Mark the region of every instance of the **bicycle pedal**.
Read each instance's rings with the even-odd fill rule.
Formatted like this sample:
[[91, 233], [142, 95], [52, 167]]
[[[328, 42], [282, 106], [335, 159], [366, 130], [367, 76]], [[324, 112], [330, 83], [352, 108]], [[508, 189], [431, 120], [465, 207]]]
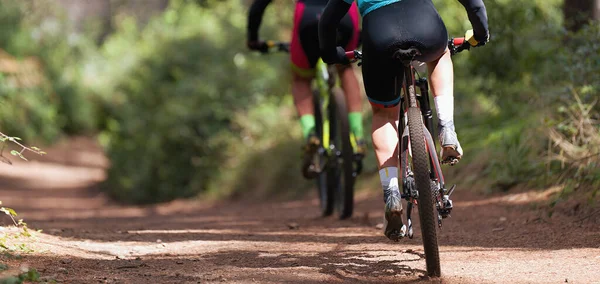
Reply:
[[448, 164], [452, 166], [456, 165], [459, 161], [460, 160], [454, 157], [448, 157], [440, 162], [442, 163], [440, 164]]

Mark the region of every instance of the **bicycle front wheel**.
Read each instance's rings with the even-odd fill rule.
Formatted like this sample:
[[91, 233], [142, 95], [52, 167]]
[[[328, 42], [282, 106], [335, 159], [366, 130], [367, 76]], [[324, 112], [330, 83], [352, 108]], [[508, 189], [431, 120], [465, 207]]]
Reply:
[[434, 197], [432, 193], [429, 164], [429, 157], [425, 143], [424, 126], [420, 109], [415, 107], [408, 108], [408, 124], [410, 141], [412, 153], [412, 159], [413, 169], [418, 196], [418, 208], [422, 238], [423, 242], [428, 276], [439, 277], [441, 273], [436, 224], [437, 224], [437, 215], [435, 211]]
[[340, 219], [345, 219], [351, 217], [353, 213], [354, 195], [354, 183], [355, 181], [353, 159], [354, 153], [350, 138], [350, 134], [347, 108], [344, 93], [338, 88], [334, 88], [332, 91], [333, 100], [330, 106], [334, 107], [335, 111], [330, 110], [330, 115], [332, 123], [331, 133], [336, 135], [331, 137], [335, 143], [334, 154], [337, 159], [335, 159], [335, 174], [332, 176], [331, 185], [335, 187], [335, 200], [338, 213]]
[[[321, 169], [316, 179], [316, 183], [320, 206], [321, 216], [326, 217], [332, 215], [334, 210], [334, 187], [329, 185], [329, 175], [327, 169]], [[324, 141], [323, 136], [323, 118], [321, 110], [321, 104], [319, 98], [320, 95], [318, 91], [313, 91], [313, 98], [314, 112], [316, 124], [316, 131], [318, 136], [321, 141]], [[321, 165], [327, 166], [327, 157], [323, 155], [319, 155], [317, 162]], [[329, 147], [329, 145], [322, 145], [322, 147]]]

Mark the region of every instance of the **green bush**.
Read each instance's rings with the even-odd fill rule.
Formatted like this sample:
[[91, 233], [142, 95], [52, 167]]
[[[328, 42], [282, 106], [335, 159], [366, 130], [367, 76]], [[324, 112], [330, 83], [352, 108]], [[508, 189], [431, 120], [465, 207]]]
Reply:
[[[0, 127], [8, 132], [27, 139], [43, 140], [47, 143], [52, 142], [63, 133], [72, 134], [93, 131], [98, 123], [94, 101], [80, 85], [79, 66], [84, 51], [94, 47], [90, 46], [91, 40], [75, 35], [67, 24], [55, 3], [43, 0], [34, 2], [26, 1], [0, 1], [0, 21], [3, 27], [0, 33], [0, 48], [19, 60], [35, 58], [41, 64], [32, 75], [29, 69], [20, 74], [2, 74], [0, 69], [0, 94], [2, 101], [0, 119]], [[34, 76], [41, 78], [41, 83], [31, 86], [21, 86], [13, 84], [10, 80]]]
[[58, 111], [56, 107], [57, 97], [53, 94], [51, 86], [46, 79], [42, 69], [37, 66], [31, 57], [26, 63], [21, 58], [15, 57], [5, 51], [11, 52], [14, 40], [23, 35], [22, 21], [25, 16], [18, 3], [11, 1], [0, 1], [0, 23], [3, 27], [0, 32], [0, 60], [4, 66], [14, 66], [0, 69], [0, 128], [4, 131], [29, 140], [34, 139], [50, 141], [57, 137], [60, 132], [60, 123], [58, 117]]
[[283, 57], [276, 56], [259, 58], [247, 56], [245, 50], [245, 14], [238, 3], [219, 3], [209, 9], [192, 4], [176, 2], [162, 16], [154, 20], [142, 31], [138, 32], [133, 22], [128, 21], [105, 43], [104, 52], [109, 57], [121, 50], [128, 49], [117, 58], [124, 68], [113, 79], [99, 78], [117, 83], [108, 88], [114, 92], [111, 103], [106, 108], [108, 117], [107, 130], [101, 135], [112, 163], [105, 186], [113, 196], [122, 201], [143, 203], [168, 200], [180, 197], [191, 197], [207, 189], [225, 168], [230, 146], [241, 142], [241, 138], [232, 127], [232, 120], [236, 113], [252, 108], [266, 96], [266, 91], [283, 92], [288, 80], [281, 81], [281, 72], [274, 63]]
[[562, 81], [558, 81], [560, 87], [559, 91], [552, 93], [550, 111], [547, 116], [548, 138], [551, 143], [546, 157], [549, 161], [548, 168], [548, 175], [553, 177], [550, 182], [559, 182], [565, 184], [565, 188], [559, 198], [568, 198], [573, 191], [578, 190], [593, 200], [600, 192], [600, 175], [598, 169], [600, 162], [600, 105], [598, 105], [598, 98], [600, 94], [600, 82], [597, 77], [600, 72], [600, 55], [598, 51], [600, 39], [600, 24], [592, 23], [576, 33], [570, 34], [564, 48], [559, 54], [561, 61], [567, 63], [561, 66]]
[[[557, 87], [549, 77], [555, 75], [557, 54], [561, 47], [563, 33], [560, 1], [555, 0], [549, 1], [540, 0], [523, 2], [515, 5], [516, 1], [498, 0], [485, 1], [489, 20], [491, 39], [486, 46], [472, 49], [453, 58], [455, 65], [455, 94], [457, 105], [455, 110], [457, 131], [465, 150], [465, 164], [475, 163], [482, 164], [483, 175], [493, 189], [506, 190], [517, 184], [537, 181], [543, 172], [543, 153], [547, 151], [545, 129], [542, 123], [548, 103], [546, 94]], [[463, 8], [457, 1], [438, 1], [437, 4], [452, 36], [458, 36], [470, 27]], [[482, 176], [478, 175], [478, 182]]]

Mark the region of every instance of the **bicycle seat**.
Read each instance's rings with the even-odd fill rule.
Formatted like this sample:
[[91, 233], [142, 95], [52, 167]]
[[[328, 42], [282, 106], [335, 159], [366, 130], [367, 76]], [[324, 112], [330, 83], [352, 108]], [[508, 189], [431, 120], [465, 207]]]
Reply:
[[415, 47], [411, 47], [407, 49], [399, 49], [393, 54], [394, 59], [405, 61], [410, 61], [414, 60], [415, 57], [421, 55], [421, 52]]

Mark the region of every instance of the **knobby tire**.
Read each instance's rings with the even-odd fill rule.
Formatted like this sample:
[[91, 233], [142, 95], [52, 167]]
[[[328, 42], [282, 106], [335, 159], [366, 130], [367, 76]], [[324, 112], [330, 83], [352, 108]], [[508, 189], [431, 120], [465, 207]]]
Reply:
[[[328, 172], [328, 168], [322, 170], [319, 174], [316, 179], [317, 191], [319, 197], [321, 214], [324, 218], [325, 217], [332, 215], [334, 210], [334, 187], [329, 185]], [[316, 129], [317, 134], [320, 140], [323, 141], [323, 123], [320, 100], [320, 95], [318, 91], [314, 91], [313, 95], [314, 115], [315, 115]], [[319, 159], [327, 159], [325, 156], [320, 156]], [[321, 145], [324, 147], [328, 147], [330, 145]], [[318, 162], [322, 162], [321, 160]]]
[[336, 149], [341, 149], [341, 164], [337, 162], [336, 183], [337, 181], [336, 190], [335, 201], [337, 205], [338, 214], [340, 219], [345, 219], [351, 217], [353, 213], [354, 197], [354, 184], [355, 180], [354, 171], [354, 165], [353, 161], [354, 153], [350, 138], [350, 133], [348, 117], [348, 110], [346, 104], [346, 99], [344, 93], [338, 88], [332, 90], [333, 100], [331, 102], [335, 107], [335, 113], [329, 113], [336, 116], [332, 121], [336, 122], [332, 127], [333, 131], [336, 131], [336, 139], [331, 141], [336, 141]]
[[421, 232], [423, 241], [428, 276], [435, 277], [439, 277], [441, 273], [437, 234], [437, 216], [434, 211], [435, 208], [431, 185], [429, 165], [429, 156], [426, 149], [424, 133], [423, 131], [424, 127], [421, 112], [419, 108], [411, 107], [408, 111], [408, 124], [412, 156], [413, 171], [414, 173], [416, 186], [418, 193], [418, 208]]

